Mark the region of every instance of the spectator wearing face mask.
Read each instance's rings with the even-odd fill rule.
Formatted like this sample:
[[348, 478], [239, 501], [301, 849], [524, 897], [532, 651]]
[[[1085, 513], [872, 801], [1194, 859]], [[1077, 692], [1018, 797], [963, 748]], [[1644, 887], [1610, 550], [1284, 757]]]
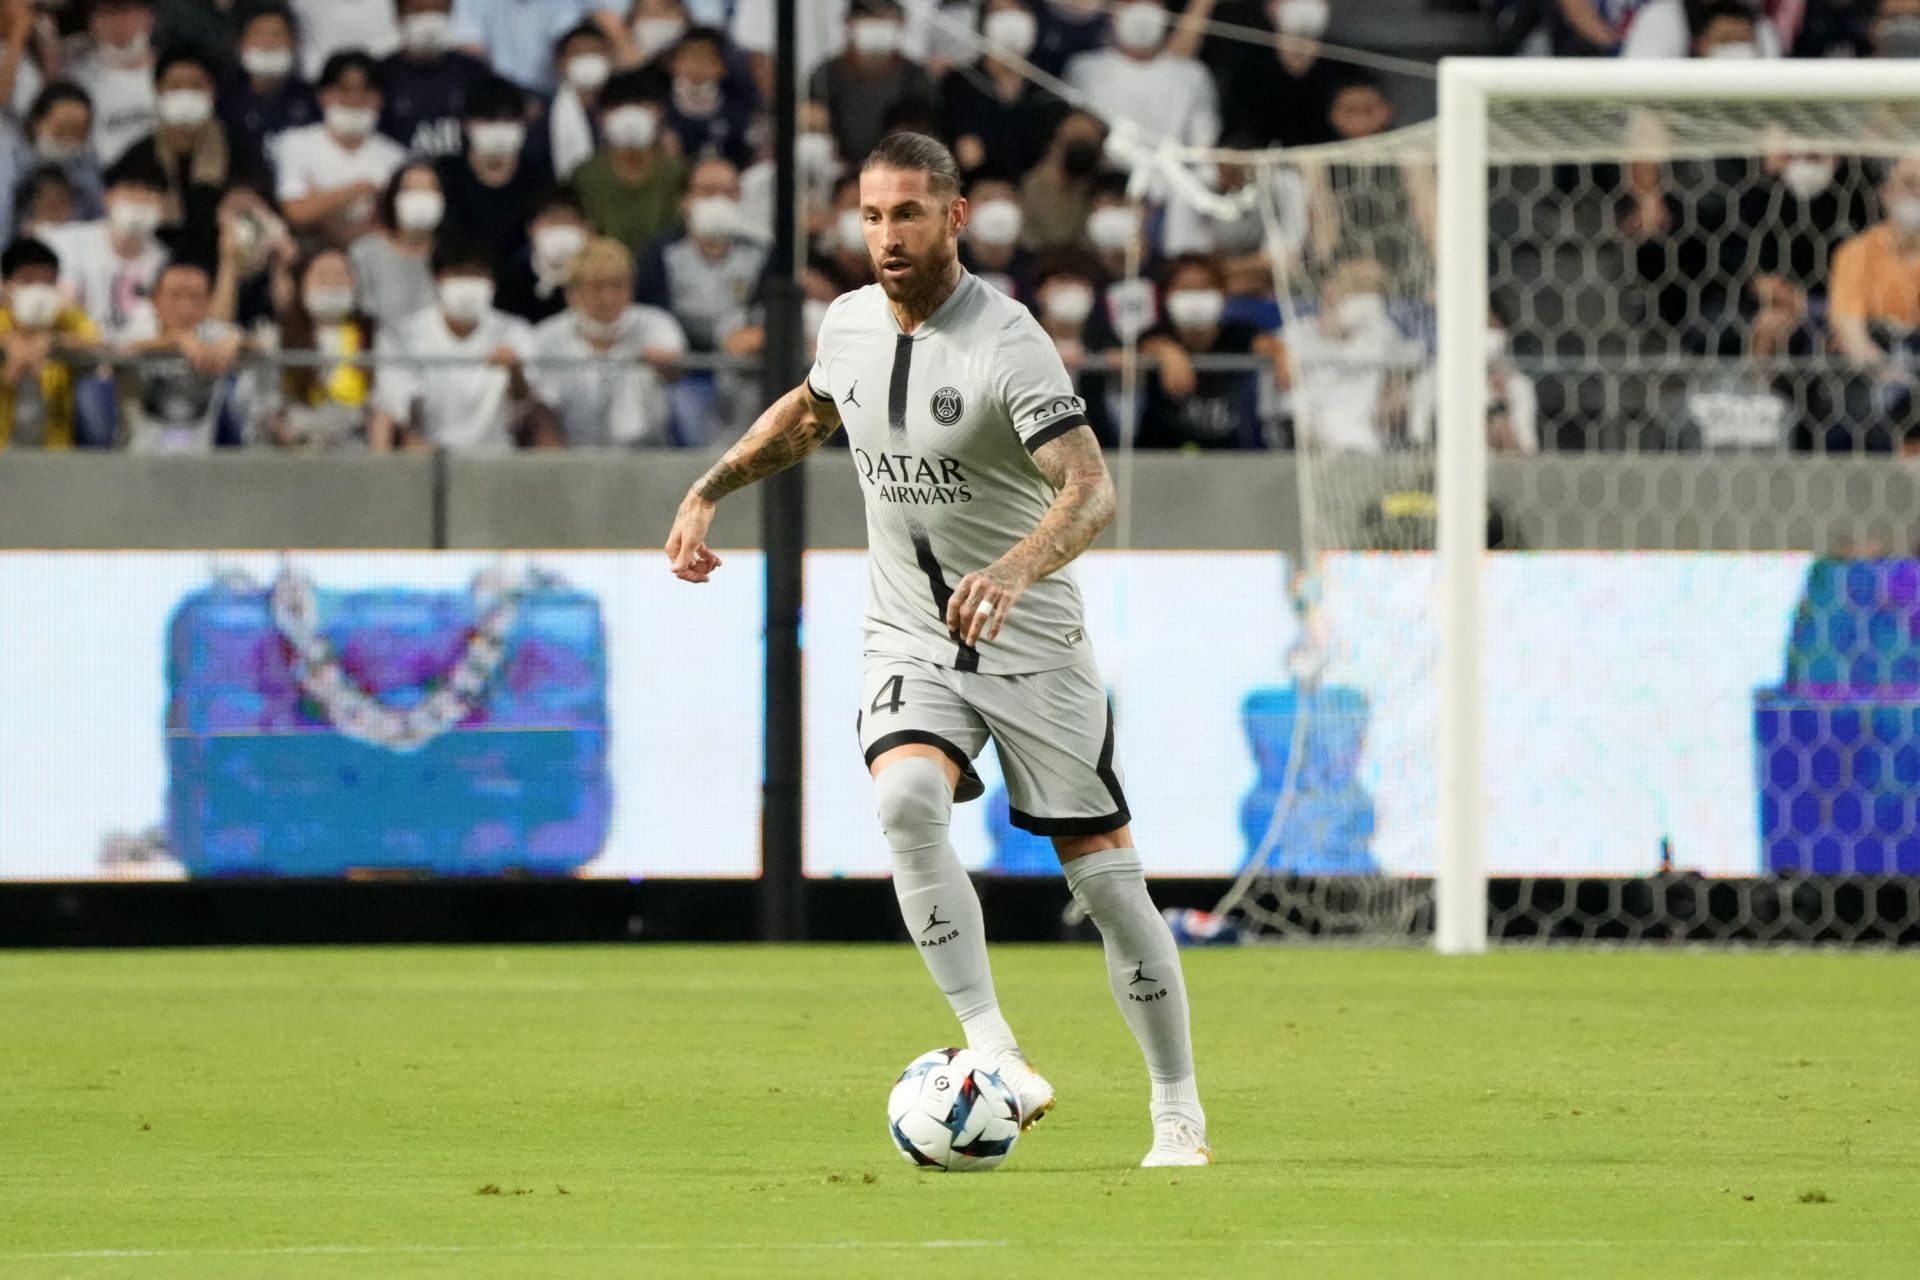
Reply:
[[372, 372], [350, 361], [372, 349], [373, 324], [357, 311], [354, 277], [346, 255], [334, 249], [322, 249], [300, 265], [278, 324], [281, 350], [340, 358], [340, 364], [289, 366], [282, 371], [274, 403], [267, 416], [266, 436], [281, 448], [326, 453], [365, 446]]
[[318, 82], [323, 121], [282, 135], [277, 194], [286, 217], [297, 231], [314, 234], [337, 246], [347, 246], [374, 228], [379, 192], [406, 157], [399, 145], [375, 131], [383, 101], [377, 64], [367, 54], [353, 51], [334, 54], [327, 62]]
[[843, 156], [864, 158], [884, 136], [886, 117], [903, 107], [938, 115], [935, 87], [924, 69], [901, 53], [904, 14], [897, 0], [855, 0], [848, 13], [846, 50], [817, 69], [807, 81], [808, 99], [825, 107], [838, 152]]
[[598, 149], [598, 110], [600, 93], [613, 71], [611, 44], [597, 26], [585, 22], [568, 31], [555, 45], [555, 62], [560, 85], [547, 109], [545, 127], [548, 148], [556, 178], [565, 182], [579, 165]]
[[39, 91], [25, 117], [23, 145], [12, 150], [10, 170], [0, 173], [0, 226], [13, 226], [15, 209], [24, 210], [27, 205], [19, 190], [26, 176], [46, 167], [56, 168], [64, 177], [73, 196], [74, 216], [85, 220], [102, 216], [104, 188], [100, 165], [91, 147], [92, 105], [84, 90], [70, 83], [57, 81]]
[[277, 159], [279, 137], [290, 130], [308, 126], [320, 120], [319, 102], [298, 67], [294, 22], [289, 10], [275, 3], [248, 12], [239, 31], [238, 68], [228, 74], [218, 96], [218, 112], [230, 135], [257, 141], [267, 160]]
[[753, 161], [750, 135], [758, 102], [750, 81], [730, 76], [725, 36], [713, 28], [696, 28], [687, 33], [664, 60], [670, 80], [665, 123], [678, 140], [682, 154], [695, 159], [718, 155], [741, 169]]
[[1107, 45], [1110, 34], [1105, 0], [1043, 0], [1036, 12], [1039, 23], [1036, 45], [1030, 59], [1035, 65], [1053, 75], [1061, 76], [1073, 59], [1081, 55], [1098, 51]]
[[1094, 184], [1101, 165], [1106, 128], [1097, 118], [1083, 111], [1068, 112], [1056, 129], [1040, 162], [1027, 172], [1020, 185], [1021, 204], [1024, 211], [1023, 245], [1034, 252], [1078, 247], [1084, 240]]
[[1014, 184], [993, 174], [976, 177], [965, 190], [969, 205], [968, 222], [959, 248], [963, 266], [1007, 295], [1031, 306], [1035, 284], [1033, 256], [1019, 245], [1024, 218]]
[[553, 187], [538, 201], [527, 228], [529, 244], [511, 258], [502, 270], [496, 306], [535, 325], [564, 310], [567, 304], [565, 290], [575, 266], [575, 260], [591, 235], [578, 196], [565, 187]]
[[155, 67], [158, 125], [152, 135], [128, 148], [126, 159], [157, 165], [168, 179], [160, 237], [174, 258], [194, 261], [211, 268], [218, 258], [219, 234], [217, 211], [223, 195], [234, 185], [266, 185], [267, 171], [250, 138], [228, 130], [215, 113], [215, 81], [212, 68], [195, 53], [181, 52], [162, 55]]
[[526, 228], [536, 204], [555, 183], [546, 153], [529, 146], [526, 97], [516, 84], [494, 76], [475, 87], [468, 96], [465, 123], [467, 145], [463, 155], [444, 158], [435, 165], [447, 203], [445, 230], [458, 238], [494, 248], [496, 265], [501, 268], [528, 245]]
[[103, 165], [111, 165], [135, 142], [151, 133], [156, 122], [152, 40], [155, 18], [152, 0], [93, 0], [87, 7], [87, 31], [67, 54], [63, 75], [86, 91], [94, 107], [93, 149]]
[[1850, 440], [1838, 442], [1881, 450], [1904, 438], [1920, 417], [1913, 380], [1901, 363], [1889, 361], [1889, 354], [1920, 355], [1920, 156], [1908, 155], [1894, 165], [1880, 190], [1883, 220], [1842, 243], [1833, 253], [1828, 313], [1834, 348], [1860, 371], [1845, 394]]
[[640, 57], [625, 19], [626, 0], [497, 0], [455, 0], [452, 16], [458, 44], [525, 91], [544, 97], [554, 94], [558, 82], [550, 51], [566, 32], [585, 22], [600, 29], [610, 43], [613, 63], [622, 69], [637, 66]]
[[[373, 451], [448, 449], [456, 452], [501, 454], [510, 451], [528, 426], [533, 402], [521, 364], [531, 349], [531, 329], [524, 321], [496, 310], [491, 251], [447, 237], [434, 250], [436, 303], [380, 333], [375, 352], [382, 357], [369, 426], [369, 444]], [[409, 366], [406, 356], [435, 357], [440, 363]]]
[[49, 234], [77, 221], [95, 221], [104, 215], [104, 200], [90, 217], [81, 216], [73, 187], [63, 170], [54, 165], [44, 165], [30, 172], [21, 183], [16, 193], [16, 214], [14, 226], [17, 231], [49, 243]]
[[606, 148], [575, 171], [574, 183], [595, 233], [612, 237], [637, 254], [676, 223], [689, 172], [685, 160], [663, 141], [660, 128], [663, 111], [644, 73], [624, 73], [611, 80], [602, 95], [602, 131]]
[[435, 295], [430, 258], [436, 234], [445, 216], [445, 200], [436, 172], [430, 163], [416, 160], [395, 171], [380, 200], [380, 226], [376, 233], [359, 238], [348, 252], [355, 283], [358, 310], [380, 329], [433, 304]]
[[1335, 140], [1329, 118], [1335, 93], [1341, 85], [1341, 71], [1321, 56], [1320, 40], [1331, 18], [1331, 0], [1270, 0], [1263, 16], [1275, 33], [1268, 49], [1236, 43], [1224, 62], [1222, 118], [1252, 147], [1315, 145]]
[[[1785, 37], [1759, 0], [1732, 0], [1696, 6], [1692, 20], [1686, 0], [1647, 0], [1632, 10], [1619, 49], [1620, 56], [1630, 58], [1666, 58], [1705, 57], [1738, 58], [1781, 57], [1792, 31]], [[1803, 0], [1788, 7], [1792, 21], [1797, 23]]]
[[647, 447], [673, 444], [668, 386], [678, 375], [678, 363], [687, 348], [686, 337], [672, 315], [657, 307], [635, 303], [633, 258], [619, 242], [603, 237], [589, 241], [579, 254], [566, 293], [567, 307], [534, 330], [529, 378], [533, 395], [556, 416], [559, 433], [568, 447]]
[[104, 219], [41, 228], [39, 235], [60, 258], [60, 283], [90, 318], [110, 348], [119, 348], [126, 340], [147, 303], [153, 284], [168, 256], [156, 237], [162, 220], [166, 188], [165, 175], [151, 162], [122, 162], [108, 172]]
[[1104, 362], [1119, 344], [1097, 303], [1098, 266], [1081, 253], [1059, 253], [1046, 256], [1037, 264], [1036, 309], [1043, 329], [1054, 344], [1074, 384], [1075, 392], [1083, 399], [1089, 423], [1104, 446], [1117, 447], [1120, 443], [1113, 401], [1116, 390], [1114, 377]]
[[1195, 254], [1173, 260], [1164, 276], [1163, 322], [1141, 337], [1141, 353], [1159, 361], [1159, 370], [1148, 381], [1136, 445], [1143, 448], [1258, 449], [1266, 447], [1260, 419], [1258, 374], [1250, 371], [1196, 370], [1192, 359], [1197, 356], [1260, 354], [1272, 363], [1276, 378], [1285, 385], [1284, 360], [1277, 340], [1250, 325], [1225, 318], [1225, 276], [1212, 256]]
[[399, 0], [400, 48], [379, 64], [385, 90], [380, 131], [414, 155], [435, 159], [459, 154], [465, 145], [462, 123], [470, 91], [493, 75], [484, 62], [452, 46], [451, 0]]
[[1129, 120], [1146, 132], [1148, 139], [1162, 138], [1197, 147], [1211, 147], [1218, 138], [1220, 118], [1215, 86], [1204, 65], [1168, 46], [1169, 13], [1161, 0], [1123, 0], [1110, 13], [1112, 48], [1079, 56], [1067, 67], [1066, 80], [1088, 97], [1104, 118]]
[[[301, 62], [303, 75], [310, 81], [319, 80], [327, 63], [338, 53], [358, 50], [380, 60], [400, 47], [400, 36], [394, 0], [290, 0], [301, 35]], [[406, 2], [401, 0], [400, 11], [405, 12]]]
[[233, 392], [232, 371], [246, 344], [238, 328], [214, 314], [212, 280], [202, 265], [175, 261], [164, 266], [154, 283], [152, 300], [125, 351], [141, 359], [118, 370], [120, 417], [128, 450], [143, 453], [200, 453], [240, 443], [239, 415]]
[[943, 108], [942, 136], [954, 138], [954, 153], [964, 173], [971, 173], [989, 165], [1018, 178], [1036, 166], [1067, 109], [1056, 98], [1029, 81], [1000, 51], [1023, 58], [1032, 55], [1039, 27], [1035, 0], [989, 0], [982, 6], [980, 32], [988, 47], [974, 63], [950, 71], [941, 82], [940, 97]]
[[847, 174], [835, 186], [831, 219], [820, 240], [819, 248], [828, 260], [836, 276], [848, 282], [851, 288], [873, 282], [871, 259], [866, 246], [857, 174]]
[[640, 65], [647, 66], [672, 50], [679, 40], [693, 25], [686, 5], [680, 0], [636, 0], [633, 6], [630, 25]]
[[1302, 322], [1288, 326], [1283, 339], [1291, 357], [1294, 430], [1297, 441], [1331, 450], [1378, 453], [1404, 441], [1408, 435], [1409, 391], [1426, 357], [1421, 346], [1401, 333], [1387, 301], [1388, 273], [1379, 262], [1361, 256], [1337, 262], [1326, 281], [1317, 310]]
[[68, 300], [58, 287], [59, 260], [51, 249], [34, 239], [14, 240], [0, 256], [0, 277], [6, 289], [5, 307], [0, 307], [0, 452], [10, 448], [66, 449], [100, 433], [77, 428], [78, 408], [71, 357], [97, 353], [100, 345], [98, 331], [83, 311]]
[[221, 198], [215, 212], [217, 227], [217, 270], [214, 280], [214, 315], [221, 320], [230, 320], [249, 330], [261, 323], [274, 321], [282, 298], [294, 289], [292, 274], [300, 253], [288, 227], [257, 189], [237, 184]]

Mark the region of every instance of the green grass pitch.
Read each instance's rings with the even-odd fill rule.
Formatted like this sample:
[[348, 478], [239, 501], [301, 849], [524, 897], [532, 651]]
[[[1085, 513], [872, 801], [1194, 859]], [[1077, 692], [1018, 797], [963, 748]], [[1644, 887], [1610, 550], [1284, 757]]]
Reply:
[[1920, 1268], [1920, 957], [1891, 954], [1525, 950], [1451, 961], [1419, 953], [1264, 948], [1187, 953], [1201, 1082], [1221, 1163], [1211, 1169], [1147, 1172], [1134, 1166], [1148, 1144], [1143, 1073], [1092, 947], [998, 948], [995, 971], [1008, 1016], [1061, 1091], [1060, 1107], [991, 1175], [922, 1174], [898, 1159], [884, 1135], [883, 1102], [895, 1072], [916, 1054], [955, 1039], [950, 1017], [910, 948], [906, 947], [416, 949], [0, 954], [0, 1276], [7, 1279], [372, 1277], [895, 1276], [941, 1271], [964, 1276], [1913, 1277]]

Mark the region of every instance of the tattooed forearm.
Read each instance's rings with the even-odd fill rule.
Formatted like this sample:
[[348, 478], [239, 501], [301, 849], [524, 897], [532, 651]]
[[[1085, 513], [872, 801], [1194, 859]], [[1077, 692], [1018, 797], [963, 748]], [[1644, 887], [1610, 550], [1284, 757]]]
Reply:
[[822, 444], [841, 424], [834, 404], [816, 400], [804, 384], [783, 396], [763, 413], [753, 426], [696, 484], [691, 493], [708, 502], [716, 502], [726, 495], [795, 464]]
[[1081, 555], [1115, 514], [1116, 494], [1093, 432], [1083, 425], [1043, 445], [1034, 454], [1035, 463], [1058, 492], [1051, 507], [1033, 533], [1009, 550], [1000, 562], [1030, 583], [1041, 580]]

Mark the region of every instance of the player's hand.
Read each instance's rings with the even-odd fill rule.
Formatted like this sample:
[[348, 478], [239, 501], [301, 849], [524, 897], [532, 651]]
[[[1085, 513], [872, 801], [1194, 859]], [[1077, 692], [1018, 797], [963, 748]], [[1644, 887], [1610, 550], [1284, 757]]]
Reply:
[[704, 584], [723, 561], [707, 547], [705, 539], [714, 514], [714, 504], [690, 493], [679, 507], [665, 549], [673, 574], [684, 581]]
[[[990, 642], [998, 638], [1006, 617], [1030, 584], [1016, 571], [999, 563], [963, 577], [949, 601], [947, 612], [948, 629], [960, 635], [963, 642], [971, 647], [983, 638]], [[983, 611], [983, 603], [991, 607]]]

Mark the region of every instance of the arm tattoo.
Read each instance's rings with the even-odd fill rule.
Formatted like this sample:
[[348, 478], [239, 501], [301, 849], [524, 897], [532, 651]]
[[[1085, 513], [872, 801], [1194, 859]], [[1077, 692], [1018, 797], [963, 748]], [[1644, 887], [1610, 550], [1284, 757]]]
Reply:
[[1092, 429], [1082, 425], [1042, 445], [1033, 455], [1037, 467], [1058, 492], [1052, 505], [1034, 532], [1007, 552], [1000, 563], [1018, 570], [1028, 582], [1037, 582], [1080, 556], [1115, 514], [1116, 494]]
[[783, 396], [763, 413], [746, 435], [731, 448], [694, 487], [694, 495], [713, 503], [730, 493], [787, 468], [818, 448], [841, 425], [838, 411], [830, 401], [819, 401], [804, 384]]

